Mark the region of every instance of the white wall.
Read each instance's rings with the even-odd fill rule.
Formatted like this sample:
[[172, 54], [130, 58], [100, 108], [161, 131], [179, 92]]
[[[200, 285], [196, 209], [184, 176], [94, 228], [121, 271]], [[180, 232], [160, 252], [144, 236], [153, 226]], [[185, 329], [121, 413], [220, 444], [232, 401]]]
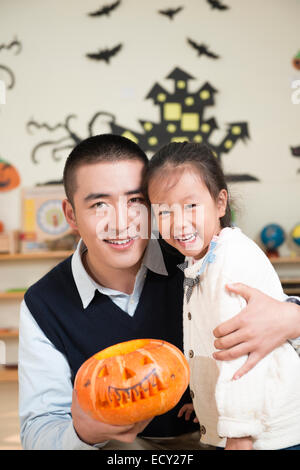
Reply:
[[[0, 156], [18, 167], [24, 186], [61, 178], [65, 155], [58, 164], [45, 152], [36, 166], [31, 162], [31, 151], [35, 144], [53, 135], [43, 130], [29, 134], [25, 125], [31, 118], [53, 125], [64, 120], [68, 114], [77, 114], [77, 118], [70, 122], [81, 137], [87, 136], [87, 123], [94, 113], [101, 110], [115, 113], [118, 122], [140, 131], [138, 119], [158, 120], [158, 108], [145, 97], [156, 81], [171, 91], [173, 82], [164, 78], [177, 66], [194, 76], [190, 89], [197, 89], [208, 80], [219, 92], [216, 96], [216, 106], [211, 108], [211, 115], [216, 117], [221, 130], [216, 132], [213, 141], [224, 135], [227, 122], [248, 121], [251, 140], [244, 145], [241, 141], [223, 160], [226, 172], [241, 172], [253, 174], [261, 180], [257, 183], [240, 183], [232, 185], [232, 192], [240, 208], [238, 223], [250, 237], [255, 238], [265, 224], [274, 221], [280, 223], [288, 232], [299, 220], [300, 174], [295, 173], [300, 166], [300, 159], [290, 156], [289, 145], [300, 145], [300, 105], [291, 104], [291, 81], [300, 77], [299, 73], [291, 66], [291, 59], [300, 47], [299, 32], [300, 4], [298, 0], [223, 0], [231, 9], [224, 12], [211, 9], [205, 0], [185, 0], [174, 2], [167, 0], [123, 0], [120, 6], [107, 17], [89, 18], [87, 14], [110, 2], [70, 0], [0, 0], [0, 42], [9, 43], [15, 35], [22, 42], [23, 50], [18, 56], [12, 51], [0, 50], [0, 62], [10, 66], [15, 73], [16, 85], [11, 91], [7, 91], [6, 104], [0, 106]], [[20, 223], [20, 188], [7, 193], [0, 193], [0, 218], [8, 228], [17, 228]], [[102, 48], [114, 46], [120, 42], [124, 45], [122, 51], [107, 65], [103, 62], [93, 62], [84, 55]], [[187, 36], [206, 44], [222, 57], [218, 61], [198, 57], [186, 42]], [[158, 14], [157, 10], [180, 5], [185, 7], [172, 21]], [[107, 128], [104, 124], [98, 132], [106, 132]]]

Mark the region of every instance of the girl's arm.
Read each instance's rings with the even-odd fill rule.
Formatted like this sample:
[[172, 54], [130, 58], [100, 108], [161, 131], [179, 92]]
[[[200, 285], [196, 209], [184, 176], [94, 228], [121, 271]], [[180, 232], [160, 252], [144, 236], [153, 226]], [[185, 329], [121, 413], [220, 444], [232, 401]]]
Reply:
[[245, 354], [249, 355], [247, 360], [240, 369], [235, 371], [234, 377], [237, 378], [242, 376], [255, 366], [261, 359], [288, 340], [294, 339], [300, 336], [300, 306], [295, 304], [275, 299], [257, 289], [240, 283], [231, 285], [227, 285], [226, 289], [231, 292], [241, 296], [246, 300], [247, 304], [241, 312], [234, 317], [222, 323], [213, 331], [216, 338], [215, 347], [220, 350], [213, 355], [215, 359], [221, 361], [235, 359]]

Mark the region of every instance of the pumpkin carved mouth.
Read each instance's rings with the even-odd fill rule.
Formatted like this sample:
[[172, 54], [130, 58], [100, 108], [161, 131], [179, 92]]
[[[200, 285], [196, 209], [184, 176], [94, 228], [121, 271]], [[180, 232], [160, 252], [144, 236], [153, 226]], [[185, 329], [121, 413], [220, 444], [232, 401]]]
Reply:
[[160, 380], [155, 368], [154, 368], [138, 383], [129, 387], [124, 388], [120, 388], [112, 386], [108, 386], [108, 397], [112, 404], [117, 407], [121, 405], [121, 404], [125, 405], [131, 402], [135, 402], [138, 400], [142, 400], [148, 397], [156, 395], [160, 390], [164, 390], [165, 388]]
[[188, 385], [189, 377], [189, 369], [187, 361], [179, 349], [167, 342], [158, 340], [144, 339], [146, 340], [134, 340], [112, 346], [96, 354], [82, 365], [76, 375], [75, 386], [79, 403], [83, 409], [95, 419], [114, 425], [125, 425], [148, 419], [168, 411], [177, 404]]

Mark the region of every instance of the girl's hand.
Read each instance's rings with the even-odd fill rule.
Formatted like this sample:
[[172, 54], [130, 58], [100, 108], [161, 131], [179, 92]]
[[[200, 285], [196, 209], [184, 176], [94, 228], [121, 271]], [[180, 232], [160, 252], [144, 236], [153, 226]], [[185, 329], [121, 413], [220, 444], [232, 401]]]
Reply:
[[227, 440], [225, 450], [253, 450], [253, 446], [252, 439], [251, 437], [245, 437], [241, 438], [227, 438]]
[[[190, 403], [183, 405], [181, 409], [179, 411], [178, 416], [179, 418], [183, 416], [185, 413], [185, 420], [187, 421], [190, 419], [191, 415], [194, 410], [193, 403]], [[199, 423], [199, 422], [196, 416], [193, 420], [194, 423]]]

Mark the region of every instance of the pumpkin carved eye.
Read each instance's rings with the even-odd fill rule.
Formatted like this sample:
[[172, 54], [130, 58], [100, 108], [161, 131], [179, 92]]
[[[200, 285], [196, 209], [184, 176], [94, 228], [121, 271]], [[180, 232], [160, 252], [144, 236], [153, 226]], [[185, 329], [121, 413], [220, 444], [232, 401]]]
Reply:
[[147, 419], [159, 414], [163, 414], [177, 404], [188, 385], [189, 375], [188, 363], [182, 353], [175, 346], [163, 341], [147, 339], [143, 340], [135, 340], [117, 344], [98, 353], [84, 363], [78, 371], [75, 380], [75, 386], [79, 403], [83, 409], [95, 419], [108, 423], [118, 425], [124, 425]]

